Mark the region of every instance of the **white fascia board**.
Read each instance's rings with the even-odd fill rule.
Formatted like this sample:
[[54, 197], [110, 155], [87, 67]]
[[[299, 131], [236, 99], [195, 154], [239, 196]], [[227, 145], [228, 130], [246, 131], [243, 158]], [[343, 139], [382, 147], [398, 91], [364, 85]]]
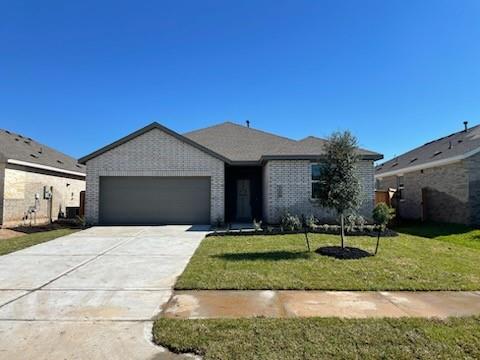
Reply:
[[398, 175], [402, 175], [405, 173], [407, 173], [435, 167], [442, 166], [450, 164], [461, 161], [480, 152], [480, 147], [467, 153], [453, 157], [439, 160], [417, 165], [412, 166], [396, 170], [394, 170], [379, 174], [375, 174], [374, 177], [380, 179], [391, 176]]
[[34, 168], [62, 173], [79, 176], [85, 177], [86, 176], [84, 173], [73, 171], [58, 168], [45, 165], [39, 164], [23, 161], [13, 159], [9, 159], [8, 158], [7, 163], [11, 164], [24, 166]]

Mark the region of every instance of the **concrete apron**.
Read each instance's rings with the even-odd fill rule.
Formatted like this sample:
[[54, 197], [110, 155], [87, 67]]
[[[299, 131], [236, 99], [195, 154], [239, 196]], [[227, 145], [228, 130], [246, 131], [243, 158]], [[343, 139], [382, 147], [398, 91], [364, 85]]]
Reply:
[[156, 227], [96, 227], [0, 257], [0, 359], [178, 359], [186, 357], [169, 353], [151, 342], [153, 319], [172, 294], [171, 289], [177, 276], [181, 273], [206, 233], [205, 231], [188, 231], [188, 227], [174, 226]]
[[216, 318], [269, 317], [279, 318], [300, 317], [333, 317], [352, 318], [389, 317], [393, 318], [408, 317], [444, 318], [452, 316], [480, 315], [480, 292], [450, 292], [446, 291], [426, 292], [371, 292], [349, 291], [266, 291], [177, 291], [164, 308], [160, 316], [168, 318], [193, 319]]

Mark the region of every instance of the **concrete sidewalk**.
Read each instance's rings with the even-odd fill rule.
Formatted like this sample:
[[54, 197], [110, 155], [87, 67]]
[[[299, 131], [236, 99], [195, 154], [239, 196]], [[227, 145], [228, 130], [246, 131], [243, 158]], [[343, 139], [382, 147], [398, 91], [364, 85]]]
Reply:
[[265, 317], [331, 317], [354, 318], [383, 317], [428, 317], [445, 318], [451, 316], [457, 316], [480, 315], [480, 292], [450, 292], [446, 291], [424, 292], [370, 292], [348, 291], [267, 291], [177, 291], [164, 308], [161, 315], [170, 318], [216, 318]]

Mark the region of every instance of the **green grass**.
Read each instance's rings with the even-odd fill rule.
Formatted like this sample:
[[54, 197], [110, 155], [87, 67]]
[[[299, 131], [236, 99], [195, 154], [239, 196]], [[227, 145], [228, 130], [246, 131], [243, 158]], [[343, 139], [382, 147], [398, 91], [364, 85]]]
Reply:
[[[304, 237], [299, 235], [240, 237], [209, 237], [204, 240], [176, 284], [177, 289], [317, 289], [342, 290], [480, 290], [480, 268], [477, 263], [480, 258], [480, 231], [463, 226], [430, 224], [421, 226], [412, 224], [396, 229], [402, 233], [398, 237], [382, 239], [379, 255], [355, 260], [340, 260], [306, 252]], [[376, 359], [381, 358], [404, 359], [480, 359], [480, 317], [450, 318], [446, 321], [413, 318], [391, 319], [360, 319], [318, 318], [272, 319], [261, 318], [249, 319], [183, 320], [171, 319], [157, 319], [153, 331], [155, 342], [177, 353], [191, 352], [201, 355], [206, 359]], [[339, 244], [339, 236], [310, 234], [312, 248]], [[365, 237], [348, 237], [346, 244], [372, 252], [376, 239]]]
[[446, 224], [430, 223], [424, 224], [413, 223], [401, 226], [395, 229], [400, 232], [450, 243], [480, 250], [480, 230], [469, 227], [465, 225], [455, 224]]
[[[453, 235], [441, 234], [441, 238], [429, 238], [403, 233], [396, 237], [381, 239], [379, 254], [374, 257], [367, 257], [356, 260], [341, 260], [306, 252], [304, 235], [259, 236], [245, 237], [209, 237], [203, 240], [187, 267], [176, 283], [176, 289], [305, 289], [328, 290], [480, 290], [480, 250], [471, 236], [464, 233]], [[339, 245], [339, 237], [334, 235], [310, 234], [312, 249], [330, 245]], [[368, 237], [347, 237], [347, 245], [373, 251], [376, 239]]]
[[60, 229], [56, 230], [53, 230], [33, 233], [13, 238], [0, 240], [0, 255], [4, 255], [13, 252], [41, 243], [52, 240], [56, 238], [70, 234], [79, 230], [80, 229]]
[[160, 319], [155, 322], [153, 332], [155, 342], [177, 353], [192, 352], [204, 356], [204, 359], [240, 360], [245, 359], [291, 360], [296, 359], [409, 359], [480, 359], [480, 318], [475, 317], [453, 318], [446, 321], [408, 318], [400, 319], [372, 319], [350, 320], [326, 318], [280, 319], [245, 319], [189, 320]]

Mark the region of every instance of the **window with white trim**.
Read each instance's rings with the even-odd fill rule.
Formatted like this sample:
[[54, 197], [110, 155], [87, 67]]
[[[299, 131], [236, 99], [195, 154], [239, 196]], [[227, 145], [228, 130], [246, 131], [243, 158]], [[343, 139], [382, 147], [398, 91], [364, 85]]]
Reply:
[[312, 163], [311, 166], [311, 198], [313, 199], [317, 199], [319, 198], [319, 194], [321, 187], [321, 174], [325, 166], [324, 164], [320, 163]]

